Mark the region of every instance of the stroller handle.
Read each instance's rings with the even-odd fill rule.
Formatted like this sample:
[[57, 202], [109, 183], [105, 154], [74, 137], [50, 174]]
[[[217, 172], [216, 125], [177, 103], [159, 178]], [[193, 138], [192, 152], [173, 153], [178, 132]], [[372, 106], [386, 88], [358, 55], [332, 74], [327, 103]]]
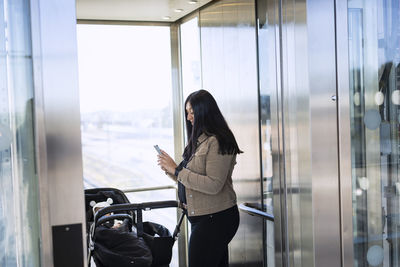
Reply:
[[113, 214], [108, 216], [103, 216], [99, 218], [96, 224], [96, 227], [108, 221], [117, 220], [123, 220], [128, 219], [131, 225], [133, 222], [133, 217], [127, 214]]
[[147, 210], [163, 208], [175, 207], [179, 207], [178, 202], [174, 200], [169, 200], [171, 201], [164, 201], [148, 202], [138, 203], [130, 204], [132, 203], [123, 204], [119, 204], [113, 205], [103, 208], [96, 213], [94, 217], [94, 222], [97, 227], [98, 223], [98, 222], [100, 218], [107, 214], [114, 212], [130, 211]]

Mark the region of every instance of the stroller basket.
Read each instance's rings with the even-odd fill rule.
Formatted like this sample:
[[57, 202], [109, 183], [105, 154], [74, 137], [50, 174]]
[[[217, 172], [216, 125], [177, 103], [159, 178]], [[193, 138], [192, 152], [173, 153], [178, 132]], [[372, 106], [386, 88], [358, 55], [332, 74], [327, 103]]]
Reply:
[[[121, 191], [106, 187], [105, 191], [108, 192], [100, 201], [104, 201], [106, 197], [110, 197], [111, 192], [117, 192], [117, 195], [123, 195], [128, 203], [117, 204], [102, 208], [94, 214], [93, 221], [89, 219], [90, 228], [88, 234], [89, 243], [88, 262], [89, 266], [92, 255], [97, 267], [152, 266], [169, 266], [172, 256], [172, 247], [179, 234], [181, 224], [185, 215], [183, 211], [172, 236], [168, 229], [159, 224], [151, 222], [143, 222], [142, 211], [165, 208], [178, 208], [178, 202], [173, 200], [169, 201], [163, 201], [139, 203], [130, 203]], [[87, 195], [86, 193], [90, 190], [85, 190], [86, 202], [90, 201], [91, 196], [103, 193], [102, 189], [91, 190]], [[121, 225], [114, 229], [113, 224], [117, 220], [124, 221]], [[132, 230], [132, 226], [136, 226], [136, 232]]]

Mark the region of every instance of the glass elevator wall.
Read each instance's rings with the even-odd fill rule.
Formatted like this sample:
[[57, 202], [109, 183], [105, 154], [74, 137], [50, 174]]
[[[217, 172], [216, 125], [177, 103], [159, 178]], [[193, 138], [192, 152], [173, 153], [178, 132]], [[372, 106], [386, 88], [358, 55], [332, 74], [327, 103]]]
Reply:
[[39, 234], [40, 236], [38, 205], [38, 184], [36, 172], [35, 160], [33, 118], [33, 107], [34, 101], [32, 55], [30, 9], [29, 1], [20, 0], [0, 1], [0, 266], [4, 267], [25, 266], [40, 266], [39, 254]]
[[400, 178], [399, 174], [400, 158], [399, 152], [400, 138], [400, 27], [400, 1], [360, 1], [348, 0], [348, 39], [349, 61], [350, 104], [351, 140], [351, 159], [353, 223], [354, 267], [378, 266], [389, 267], [399, 266], [400, 262]]

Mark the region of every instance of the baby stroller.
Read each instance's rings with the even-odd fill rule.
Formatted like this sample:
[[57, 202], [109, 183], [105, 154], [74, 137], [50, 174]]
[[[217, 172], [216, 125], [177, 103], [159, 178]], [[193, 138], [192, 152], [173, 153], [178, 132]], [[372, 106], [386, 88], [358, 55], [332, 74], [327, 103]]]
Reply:
[[[88, 266], [90, 267], [92, 257], [97, 267], [123, 267], [127, 266], [136, 267], [168, 267], [172, 257], [172, 248], [174, 243], [178, 236], [185, 213], [182, 213], [175, 228], [174, 233], [171, 235], [168, 229], [159, 224], [151, 222], [143, 222], [142, 212], [148, 210], [174, 207], [178, 208], [178, 201], [163, 201], [139, 203], [130, 203], [128, 199], [122, 191], [114, 188], [97, 188], [85, 190], [88, 252]], [[112, 200], [112, 205], [108, 205], [94, 213], [92, 207], [94, 203], [103, 203]]]

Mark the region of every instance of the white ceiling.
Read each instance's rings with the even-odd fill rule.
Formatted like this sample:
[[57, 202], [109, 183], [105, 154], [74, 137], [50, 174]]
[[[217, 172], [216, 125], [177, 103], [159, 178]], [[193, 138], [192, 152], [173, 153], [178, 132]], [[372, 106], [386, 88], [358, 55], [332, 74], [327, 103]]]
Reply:
[[[164, 22], [172, 22], [183, 17], [193, 11], [213, 0], [197, 0], [196, 3], [190, 5], [189, 0], [76, 0], [77, 19], [86, 20], [104, 20], [141, 21]], [[181, 9], [184, 11], [178, 12], [174, 11], [177, 9]], [[169, 19], [165, 19], [166, 16], [170, 17]]]

